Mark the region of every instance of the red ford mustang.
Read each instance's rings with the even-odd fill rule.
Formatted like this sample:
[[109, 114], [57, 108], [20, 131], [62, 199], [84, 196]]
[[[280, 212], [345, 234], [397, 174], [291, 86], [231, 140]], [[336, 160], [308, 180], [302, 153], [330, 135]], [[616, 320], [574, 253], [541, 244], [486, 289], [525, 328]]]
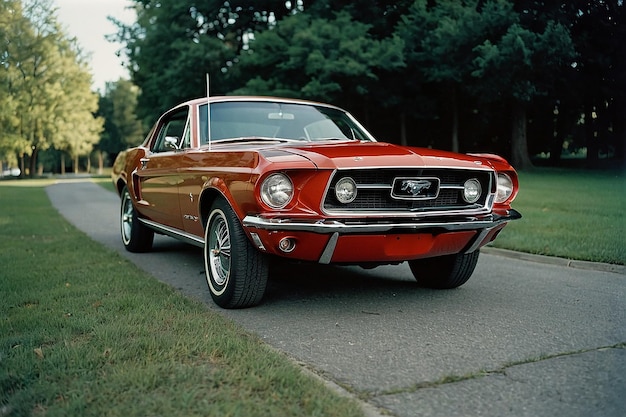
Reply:
[[261, 97], [211, 97], [189, 101], [169, 110], [159, 119], [141, 145], [121, 153], [115, 161], [112, 177], [121, 197], [121, 237], [127, 250], [134, 252], [150, 251], [155, 231], [203, 248], [207, 283], [215, 303], [225, 308], [239, 308], [259, 304], [265, 291], [270, 257], [330, 264], [354, 264], [369, 267], [407, 261], [418, 283], [431, 288], [455, 288], [466, 282], [474, 271], [481, 247], [493, 240], [508, 222], [522, 216], [510, 206], [518, 191], [517, 172], [501, 157], [485, 154], [459, 154], [378, 142], [350, 114], [332, 105], [288, 99]]

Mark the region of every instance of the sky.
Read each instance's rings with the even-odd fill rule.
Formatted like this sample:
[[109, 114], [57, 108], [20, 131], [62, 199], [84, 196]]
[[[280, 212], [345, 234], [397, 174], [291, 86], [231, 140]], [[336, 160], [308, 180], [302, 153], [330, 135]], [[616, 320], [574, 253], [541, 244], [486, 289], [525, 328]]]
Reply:
[[129, 79], [129, 74], [123, 66], [123, 57], [117, 57], [115, 53], [122, 45], [105, 40], [105, 35], [116, 34], [116, 26], [108, 20], [106, 16], [111, 16], [125, 23], [131, 23], [135, 21], [135, 12], [126, 8], [134, 3], [129, 0], [53, 0], [53, 4], [57, 9], [56, 16], [70, 37], [76, 37], [81, 48], [85, 53], [89, 53], [91, 57], [90, 64], [93, 82], [93, 89], [103, 93], [106, 81], [116, 81], [120, 78]]

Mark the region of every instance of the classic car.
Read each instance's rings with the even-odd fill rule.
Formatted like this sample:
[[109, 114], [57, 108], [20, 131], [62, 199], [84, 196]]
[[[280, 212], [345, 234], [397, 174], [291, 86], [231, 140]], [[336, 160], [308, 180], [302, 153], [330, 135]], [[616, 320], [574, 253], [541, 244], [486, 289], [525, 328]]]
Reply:
[[333, 105], [283, 98], [230, 96], [195, 99], [178, 105], [161, 116], [140, 146], [121, 152], [114, 163], [112, 178], [121, 198], [120, 222], [122, 243], [131, 252], [150, 251], [155, 233], [164, 234], [203, 248], [207, 284], [214, 302], [224, 308], [241, 308], [258, 304], [265, 293], [271, 259], [370, 267], [407, 262], [419, 285], [447, 290], [464, 284], [474, 272], [481, 247], [494, 240], [507, 223], [522, 216], [510, 206], [518, 191], [517, 172], [503, 158], [490, 154], [461, 154], [378, 142], [351, 114]]

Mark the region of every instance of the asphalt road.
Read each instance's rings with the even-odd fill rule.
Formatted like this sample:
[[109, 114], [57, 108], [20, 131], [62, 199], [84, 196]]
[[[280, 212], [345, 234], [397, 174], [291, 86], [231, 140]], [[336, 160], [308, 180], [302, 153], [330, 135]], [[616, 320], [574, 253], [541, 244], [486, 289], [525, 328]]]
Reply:
[[570, 267], [483, 253], [473, 277], [458, 290], [439, 291], [417, 288], [406, 264], [366, 270], [357, 267], [287, 266], [273, 269], [265, 301], [260, 307], [232, 311], [222, 310], [213, 304], [205, 282], [201, 250], [164, 237], [156, 237], [154, 252], [134, 255], [125, 251], [119, 237], [118, 224], [119, 198], [94, 183], [64, 181], [46, 188], [51, 201], [63, 216], [93, 239], [127, 257], [145, 271], [230, 318], [298, 362], [355, 397], [362, 398], [368, 415], [417, 416], [514, 416], [623, 417], [626, 413], [626, 277], [623, 273]]

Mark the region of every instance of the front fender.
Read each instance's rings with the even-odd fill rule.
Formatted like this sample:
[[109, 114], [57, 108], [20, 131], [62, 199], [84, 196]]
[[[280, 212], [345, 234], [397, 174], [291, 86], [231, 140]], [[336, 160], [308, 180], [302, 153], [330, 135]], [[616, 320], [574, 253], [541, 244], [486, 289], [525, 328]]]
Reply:
[[199, 211], [203, 227], [206, 227], [205, 221], [209, 214], [210, 209], [212, 205], [217, 198], [222, 198], [226, 200], [241, 222], [246, 214], [252, 212], [257, 212], [258, 208], [254, 193], [254, 185], [251, 181], [235, 180], [227, 182], [222, 178], [216, 177], [212, 177], [203, 184], [199, 202]]

